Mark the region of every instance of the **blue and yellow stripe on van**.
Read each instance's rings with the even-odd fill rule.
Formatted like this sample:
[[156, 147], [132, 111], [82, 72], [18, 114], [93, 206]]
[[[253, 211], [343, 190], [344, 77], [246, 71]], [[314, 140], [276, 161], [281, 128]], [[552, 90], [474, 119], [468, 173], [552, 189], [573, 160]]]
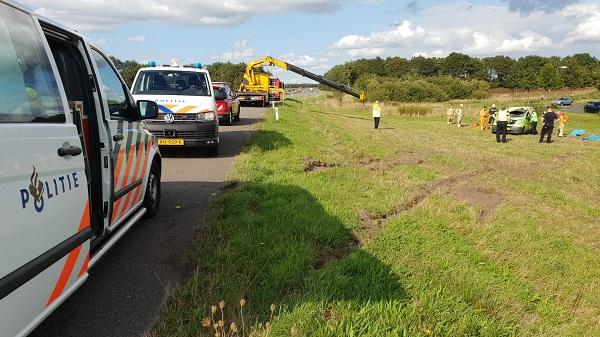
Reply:
[[164, 114], [177, 114], [194, 113], [198, 113], [200, 112], [198, 106], [184, 105], [164, 104], [166, 105], [159, 105], [159, 110]]

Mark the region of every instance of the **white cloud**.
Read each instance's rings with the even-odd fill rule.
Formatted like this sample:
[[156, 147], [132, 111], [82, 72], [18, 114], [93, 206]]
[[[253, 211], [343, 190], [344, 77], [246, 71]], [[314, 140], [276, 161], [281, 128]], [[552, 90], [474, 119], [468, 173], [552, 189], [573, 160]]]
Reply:
[[129, 43], [130, 42], [137, 43], [145, 43], [146, 41], [146, 39], [144, 35], [139, 35], [137, 36], [133, 36], [128, 38]]
[[243, 48], [247, 47], [249, 42], [247, 41], [249, 40], [241, 40], [243, 41], [236, 42], [234, 46], [237, 48]]
[[418, 51], [412, 54], [411, 57], [416, 57], [420, 56], [429, 58], [430, 57], [444, 57], [448, 55], [449, 54], [448, 52], [441, 49], [437, 49], [432, 52], [428, 52]]
[[581, 4], [579, 5], [573, 5], [566, 8], [563, 17], [567, 20], [571, 20], [577, 22], [577, 25], [567, 35], [565, 39], [566, 44], [578, 41], [587, 42], [600, 42], [600, 5], [590, 4]]
[[[466, 53], [477, 56], [482, 56], [506, 53], [516, 55], [556, 51], [562, 45], [558, 42], [577, 24], [561, 20], [561, 13], [547, 13], [540, 9], [530, 13], [527, 17], [512, 11], [507, 6], [473, 5], [466, 3], [451, 3], [422, 10], [411, 22], [405, 19], [386, 30], [364, 34], [352, 34], [341, 37], [333, 45], [332, 50], [345, 51], [349, 57], [364, 57], [390, 55], [408, 56], [412, 55], [443, 56], [453, 51]], [[579, 24], [586, 34], [573, 32], [573, 36], [577, 35], [581, 40], [585, 37], [589, 39], [600, 38], [600, 24], [596, 23], [600, 17], [590, 14], [589, 5], [586, 10], [575, 11], [583, 18]], [[449, 15], [449, 13], [462, 13], [465, 15]], [[569, 11], [570, 6], [564, 10]]]
[[329, 61], [329, 57], [323, 56], [313, 56], [305, 54], [303, 55], [296, 55], [293, 53], [288, 53], [281, 56], [280, 59], [284, 61], [299, 67], [304, 68], [310, 71], [321, 73], [326, 70], [330, 69]]
[[554, 46], [552, 40], [548, 37], [532, 31], [525, 31], [520, 33], [518, 38], [514, 39], [507, 39], [503, 40], [501, 44], [496, 48], [496, 51], [501, 52], [529, 51], [534, 51]]
[[251, 48], [246, 48], [242, 50], [229, 51], [222, 54], [214, 59], [225, 62], [241, 62], [248, 61], [255, 57], [255, 51]]
[[381, 47], [400, 46], [415, 40], [424, 38], [427, 33], [424, 28], [414, 24], [407, 20], [404, 20], [401, 24], [397, 25], [393, 29], [385, 31], [372, 33], [369, 35], [348, 35], [343, 37], [336, 42], [334, 46], [337, 48], [346, 49], [360, 49], [376, 47]]
[[282, 1], [260, 0], [247, 1], [243, 0], [138, 0], [121, 1], [117, 0], [27, 0], [28, 4], [32, 6], [38, 13], [58, 20], [62, 23], [83, 31], [104, 31], [111, 30], [120, 25], [144, 21], [156, 21], [169, 24], [203, 26], [225, 26], [238, 24], [257, 14], [256, 8], [260, 8], [261, 13], [269, 14], [278, 12], [295, 11], [310, 13], [332, 12], [340, 8], [343, 2], [339, 0], [290, 0]]
[[347, 55], [352, 57], [355, 58], [359, 57], [362, 58], [366, 58], [383, 57], [386, 52], [385, 48], [380, 48], [376, 47], [372, 48], [367, 47], [367, 48], [350, 49], [347, 51]]

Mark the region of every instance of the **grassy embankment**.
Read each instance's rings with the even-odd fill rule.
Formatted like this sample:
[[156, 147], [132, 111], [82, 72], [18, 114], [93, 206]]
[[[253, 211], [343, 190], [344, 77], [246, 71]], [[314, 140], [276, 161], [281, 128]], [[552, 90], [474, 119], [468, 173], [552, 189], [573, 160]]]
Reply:
[[[560, 138], [553, 144], [538, 144], [534, 136], [513, 136], [508, 144], [497, 145], [490, 134], [471, 129], [446, 126], [443, 119], [432, 117], [403, 118], [383, 115], [382, 130], [374, 131], [367, 111], [312, 99], [304, 103], [294, 102], [281, 109], [282, 120], [275, 122], [269, 113], [231, 175], [231, 183], [202, 228], [192, 256], [198, 268], [194, 278], [174, 293], [152, 336], [214, 336], [214, 332], [202, 326], [202, 319], [210, 316], [210, 306], [224, 299], [227, 324], [234, 318], [240, 327], [238, 299], [246, 298], [245, 325], [272, 320], [269, 336], [600, 336], [600, 155], [600, 144]], [[571, 113], [570, 128], [578, 127], [600, 134], [600, 116]], [[271, 302], [277, 304], [278, 319], [269, 319]]]

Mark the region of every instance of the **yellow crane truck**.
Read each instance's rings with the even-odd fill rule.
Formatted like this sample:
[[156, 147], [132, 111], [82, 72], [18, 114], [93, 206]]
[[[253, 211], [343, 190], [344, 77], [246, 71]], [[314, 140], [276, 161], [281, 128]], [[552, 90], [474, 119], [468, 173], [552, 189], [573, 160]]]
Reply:
[[275, 66], [290, 71], [358, 98], [361, 102], [365, 102], [365, 93], [361, 92], [360, 93], [345, 85], [337, 83], [286, 62], [268, 56], [248, 63], [237, 95], [242, 103], [253, 103], [261, 106], [265, 106], [271, 101], [280, 99], [284, 99], [284, 91], [283, 84], [276, 78], [275, 78], [261, 70], [263, 66]]

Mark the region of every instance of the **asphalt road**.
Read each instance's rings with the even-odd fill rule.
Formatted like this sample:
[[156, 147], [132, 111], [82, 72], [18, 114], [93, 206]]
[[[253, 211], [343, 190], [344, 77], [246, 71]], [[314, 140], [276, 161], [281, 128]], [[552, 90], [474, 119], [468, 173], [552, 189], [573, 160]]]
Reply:
[[264, 109], [243, 107], [240, 121], [231, 126], [221, 126], [220, 155], [215, 159], [196, 151], [186, 151], [182, 153], [163, 150], [162, 197], [159, 213], [152, 219], [145, 219], [132, 228], [118, 244], [91, 270], [89, 280], [32, 333], [31, 337], [51, 336], [70, 337], [92, 336], [97, 337], [129, 337], [142, 335], [154, 325], [162, 304], [166, 302], [168, 290], [191, 274], [191, 268], [187, 264], [186, 253], [190, 247], [201, 218], [219, 192], [235, 157], [250, 138], [252, 127], [258, 120]]
[[573, 104], [575, 105], [567, 106], [561, 106], [556, 109], [561, 110], [562, 110], [566, 112], [583, 112], [583, 108], [584, 108], [583, 104]]

